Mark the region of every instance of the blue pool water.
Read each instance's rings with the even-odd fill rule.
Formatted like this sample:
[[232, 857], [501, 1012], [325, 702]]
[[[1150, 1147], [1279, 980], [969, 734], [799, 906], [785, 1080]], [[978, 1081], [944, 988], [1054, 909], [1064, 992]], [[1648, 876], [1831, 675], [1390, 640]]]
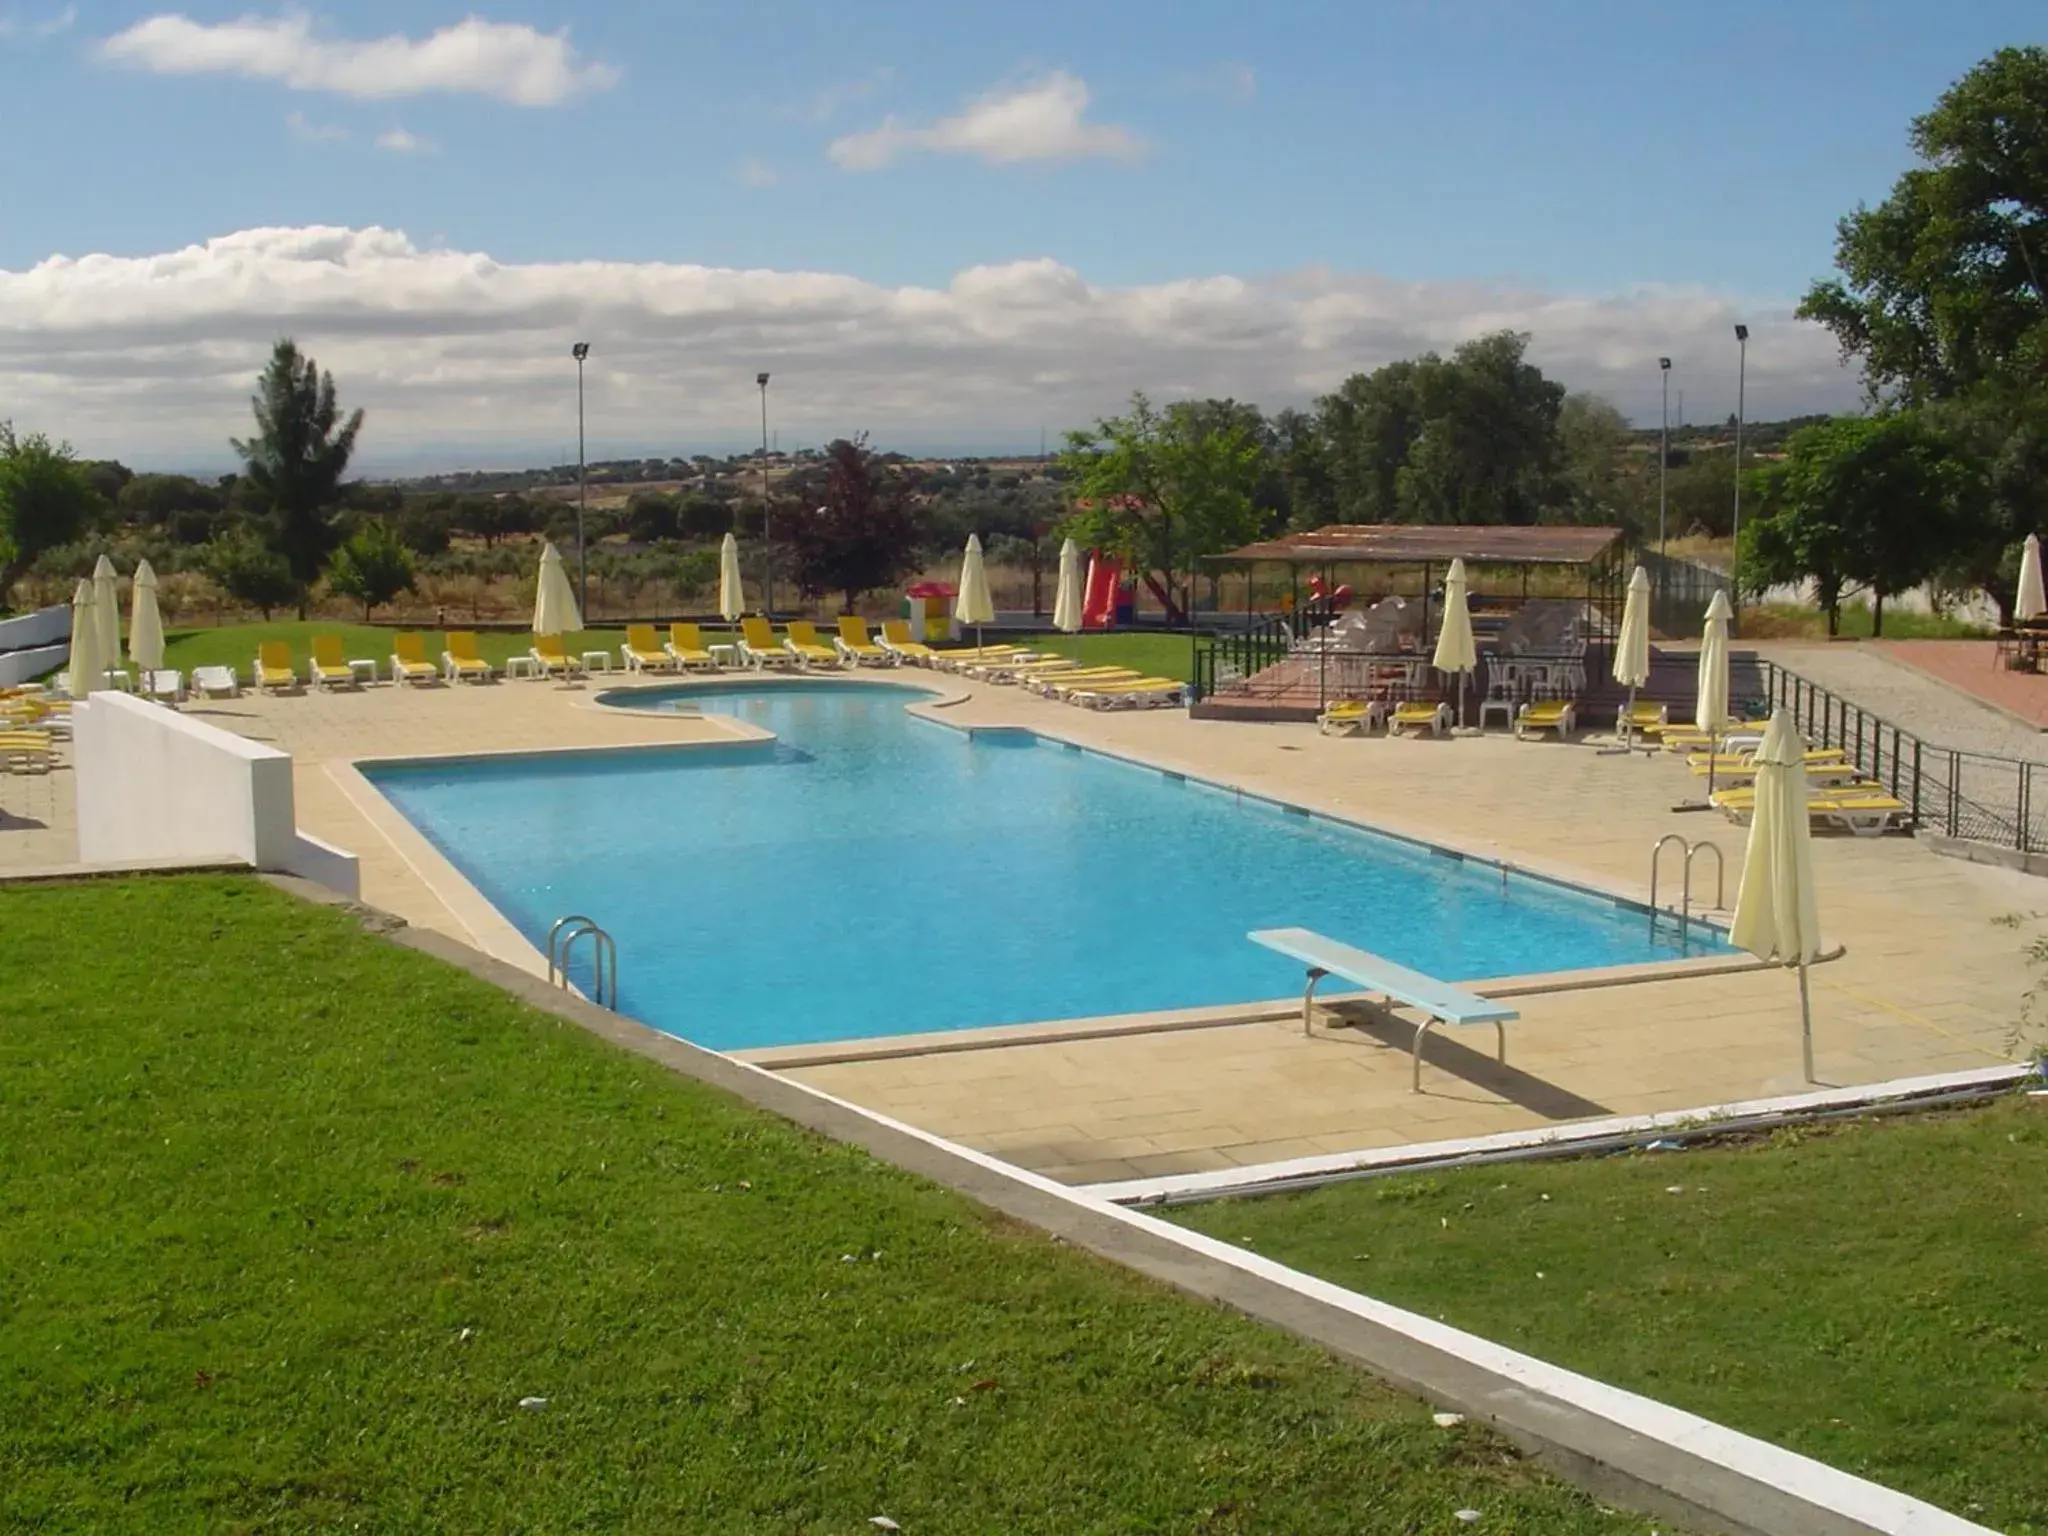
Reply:
[[905, 713], [921, 689], [820, 681], [737, 688], [698, 685], [612, 696], [614, 702], [730, 713], [776, 733], [774, 744], [550, 755], [371, 767], [371, 780], [536, 945], [559, 915], [589, 913], [617, 939], [623, 1011], [712, 1048], [729, 1049], [1271, 999], [1299, 991], [1299, 967], [1246, 941], [1251, 928], [1305, 925], [1449, 981], [1637, 962], [1720, 950], [1719, 938], [1697, 927], [1685, 942], [1667, 921], [1653, 942], [1642, 910], [1487, 866], [1014, 731], [964, 733]]

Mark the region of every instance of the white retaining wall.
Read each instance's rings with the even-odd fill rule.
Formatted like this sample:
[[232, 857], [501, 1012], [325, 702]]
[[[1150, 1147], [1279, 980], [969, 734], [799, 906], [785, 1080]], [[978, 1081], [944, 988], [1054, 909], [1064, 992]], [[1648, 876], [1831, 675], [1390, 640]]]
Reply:
[[299, 874], [354, 897], [360, 892], [356, 857], [296, 830], [291, 757], [287, 754], [141, 699], [113, 692], [99, 692], [74, 707], [72, 727], [79, 856], [85, 863], [122, 865], [161, 860], [240, 861], [261, 870]]
[[17, 618], [0, 621], [0, 687], [10, 686], [42, 676], [60, 666], [67, 660], [70, 625], [70, 609], [68, 604], [57, 604]]

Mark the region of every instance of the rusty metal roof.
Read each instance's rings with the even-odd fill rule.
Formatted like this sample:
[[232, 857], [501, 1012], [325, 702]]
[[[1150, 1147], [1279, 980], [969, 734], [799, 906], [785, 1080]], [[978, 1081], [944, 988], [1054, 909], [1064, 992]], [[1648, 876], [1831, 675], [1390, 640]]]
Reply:
[[1477, 564], [1593, 564], [1603, 557], [1624, 536], [1619, 528], [1578, 526], [1336, 525], [1249, 545], [1211, 558], [1221, 561], [1269, 561], [1299, 564], [1446, 564], [1455, 557]]

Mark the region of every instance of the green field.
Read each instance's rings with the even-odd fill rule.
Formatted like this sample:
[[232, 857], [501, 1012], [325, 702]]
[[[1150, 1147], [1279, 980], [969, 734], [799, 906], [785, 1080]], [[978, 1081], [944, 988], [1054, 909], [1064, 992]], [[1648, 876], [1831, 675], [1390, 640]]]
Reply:
[[1783, 1132], [1765, 1143], [1711, 1150], [1512, 1165], [1339, 1184], [1309, 1194], [1184, 1207], [1175, 1219], [1279, 1260], [1773, 1441], [2012, 1533], [2048, 1533], [2048, 1343], [2048, 1101], [2017, 1096], [1977, 1111]]
[[7, 1006], [0, 1050], [0, 1529], [44, 1531], [863, 1532], [885, 1515], [907, 1532], [1335, 1532], [1456, 1530], [1455, 1510], [1480, 1510], [1482, 1531], [1637, 1534], [1645, 1527], [1551, 1481], [1481, 1431], [1436, 1429], [1426, 1409], [1309, 1347], [1007, 1223], [965, 1200], [614, 1049], [443, 964], [368, 935], [343, 911], [305, 906], [251, 879], [194, 877], [0, 889]]
[[1151, 677], [1163, 677], [1182, 682], [1192, 680], [1193, 646], [1191, 636], [1137, 632], [1117, 632], [1101, 634], [1065, 635], [1032, 634], [1016, 637], [1015, 643], [1027, 644], [1036, 650], [1078, 657], [1093, 665], [1125, 666]]

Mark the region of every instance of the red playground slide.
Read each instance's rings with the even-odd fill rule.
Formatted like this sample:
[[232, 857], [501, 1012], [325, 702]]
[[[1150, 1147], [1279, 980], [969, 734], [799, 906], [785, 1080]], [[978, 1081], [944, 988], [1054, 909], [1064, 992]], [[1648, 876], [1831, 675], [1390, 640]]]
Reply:
[[1084, 629], [1109, 628], [1113, 623], [1115, 602], [1121, 575], [1120, 562], [1093, 555], [1090, 560], [1085, 586], [1082, 623]]

